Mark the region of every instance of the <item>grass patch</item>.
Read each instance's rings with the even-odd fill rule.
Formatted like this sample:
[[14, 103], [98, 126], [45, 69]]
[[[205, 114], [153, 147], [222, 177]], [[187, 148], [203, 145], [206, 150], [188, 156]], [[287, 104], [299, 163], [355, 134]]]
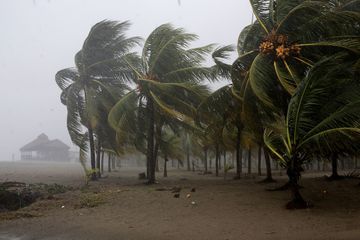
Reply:
[[97, 207], [102, 204], [104, 203], [104, 201], [103, 197], [99, 194], [89, 193], [85, 193], [87, 194], [82, 194], [80, 197], [80, 201], [77, 207], [80, 208], [92, 208]]

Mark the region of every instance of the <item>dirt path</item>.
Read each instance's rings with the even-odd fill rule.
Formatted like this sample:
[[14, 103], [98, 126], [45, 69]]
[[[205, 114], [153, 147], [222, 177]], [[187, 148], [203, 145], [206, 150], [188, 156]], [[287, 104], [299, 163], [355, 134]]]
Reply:
[[[168, 179], [159, 178], [160, 183], [153, 186], [146, 186], [136, 179], [138, 170], [113, 172], [108, 178], [92, 184], [88, 189], [78, 190], [55, 196], [54, 200], [42, 200], [22, 210], [23, 215], [32, 214], [38, 217], [2, 221], [0, 225], [0, 239], [17, 239], [21, 240], [36, 239], [42, 240], [97, 239], [124, 239], [128, 240], [153, 239], [161, 240], [170, 239], [174, 240], [181, 239], [228, 240], [239, 239], [360, 239], [360, 187], [355, 187], [359, 180], [345, 180], [338, 182], [327, 182], [320, 178], [303, 178], [302, 183], [304, 196], [315, 204], [315, 208], [307, 210], [289, 211], [283, 208], [290, 194], [286, 192], [273, 192], [263, 191], [267, 187], [256, 182], [260, 179], [244, 179], [237, 181], [229, 180], [180, 171], [170, 171]], [[81, 183], [81, 178], [75, 174], [74, 165], [71, 171], [63, 172], [50, 178], [58, 180], [58, 183]], [[181, 187], [180, 198], [174, 198], [174, 193], [168, 190], [174, 187]], [[17, 175], [23, 170], [22, 178], [33, 171], [17, 169]], [[93, 208], [83, 207], [84, 203], [99, 205]], [[36, 179], [47, 180], [38, 171]], [[65, 170], [58, 166], [57, 170]], [[190, 192], [193, 187], [196, 192]], [[7, 175], [8, 181], [12, 177]], [[190, 199], [185, 196], [191, 194]]]

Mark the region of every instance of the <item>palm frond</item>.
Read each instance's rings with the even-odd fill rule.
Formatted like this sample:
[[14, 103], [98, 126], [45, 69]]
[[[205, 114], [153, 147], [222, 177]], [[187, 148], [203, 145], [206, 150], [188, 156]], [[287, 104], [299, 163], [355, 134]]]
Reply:
[[55, 80], [60, 89], [63, 90], [65, 89], [74, 82], [78, 81], [80, 76], [79, 75], [78, 71], [74, 68], [67, 68], [57, 72], [55, 76]]
[[122, 132], [130, 131], [135, 130], [131, 127], [134, 127], [134, 122], [136, 109], [137, 105], [136, 103], [138, 100], [138, 94], [133, 90], [121, 98], [114, 106], [109, 113], [108, 117], [108, 121], [111, 127], [119, 133]]
[[297, 45], [300, 47], [315, 47], [322, 46], [327, 47], [327, 46], [331, 47], [335, 47], [345, 49], [353, 52], [357, 54], [360, 54], [360, 37], [358, 36], [346, 36], [346, 38], [342, 37], [342, 39], [338, 39], [325, 41], [320, 42], [308, 43], [302, 43]]
[[273, 62], [272, 58], [267, 55], [258, 54], [254, 60], [251, 66], [249, 74], [249, 78], [251, 87], [256, 96], [268, 106], [273, 107], [274, 105], [275, 96], [277, 91], [277, 79], [276, 74], [273, 67]]
[[286, 145], [286, 141], [284, 137], [281, 133], [277, 133], [269, 129], [265, 129], [264, 136], [264, 142], [269, 150], [273, 153], [282, 164], [285, 165], [288, 160], [288, 155], [286, 154], [286, 150], [290, 147]]
[[261, 42], [267, 35], [267, 34], [261, 26], [258, 21], [256, 21], [252, 24], [247, 26], [243, 29], [239, 35], [238, 40], [237, 47], [238, 55], [240, 56], [245, 54], [245, 53], [257, 50]]
[[253, 12], [256, 18], [266, 33], [270, 33], [271, 29], [273, 28], [274, 20], [274, 0], [250, 0], [251, 5], [253, 10]]
[[223, 61], [226, 60], [230, 57], [231, 54], [234, 50], [234, 46], [230, 45], [226, 45], [228, 46], [224, 46], [216, 48], [212, 54], [212, 57], [215, 63], [215, 66], [213, 66], [213, 75], [214, 75], [213, 79], [215, 79], [219, 77], [224, 78], [230, 78], [231, 74], [232, 67], [231, 64], [228, 64]]

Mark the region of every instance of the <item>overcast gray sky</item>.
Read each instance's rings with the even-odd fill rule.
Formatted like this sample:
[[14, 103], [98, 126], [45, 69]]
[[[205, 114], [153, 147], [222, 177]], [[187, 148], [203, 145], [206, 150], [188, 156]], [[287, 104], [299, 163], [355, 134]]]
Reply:
[[251, 9], [247, 0], [0, 0], [0, 27], [1, 31], [0, 50], [0, 78], [2, 91], [0, 95], [1, 116], [0, 121], [1, 130], [0, 161], [12, 160], [12, 153], [19, 160], [19, 148], [42, 133], [46, 133], [50, 139], [57, 138], [70, 145], [70, 141], [66, 128], [66, 110], [59, 100], [60, 91], [54, 81], [54, 75], [59, 70], [74, 65], [73, 56], [80, 48], [92, 25], [104, 19], [117, 20], [121, 21], [129, 20], [133, 23], [128, 35], [146, 37], [153, 29], [162, 24], [169, 22], [178, 27], [183, 27], [190, 32], [198, 34], [200, 39], [195, 45], [203, 45], [211, 43], [218, 43], [224, 45], [236, 43], [238, 35], [242, 28], [251, 22]]

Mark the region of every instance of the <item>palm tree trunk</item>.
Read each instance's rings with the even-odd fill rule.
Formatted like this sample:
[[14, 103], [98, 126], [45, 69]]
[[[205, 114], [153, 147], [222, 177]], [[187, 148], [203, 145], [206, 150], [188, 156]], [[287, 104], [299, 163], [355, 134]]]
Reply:
[[262, 147], [263, 146], [259, 145], [258, 152], [258, 175], [261, 176], [262, 174], [261, 169], [262, 153]]
[[154, 153], [154, 158], [156, 162], [156, 172], [158, 172], [160, 171], [159, 167], [158, 154], [161, 138], [162, 132], [162, 122], [161, 124], [157, 124], [155, 128], [156, 130], [155, 134], [155, 138]]
[[94, 139], [93, 130], [91, 126], [90, 128], [90, 123], [88, 129], [89, 137], [90, 151], [91, 169], [92, 169], [91, 180], [96, 180], [97, 178], [96, 171], [95, 148]]
[[219, 150], [219, 146], [220, 145], [216, 144], [215, 155], [215, 166], [216, 176], [219, 176], [219, 162], [220, 158], [219, 160], [220, 156]]
[[291, 201], [287, 203], [286, 208], [291, 209], [301, 209], [308, 208], [308, 205], [301, 195], [299, 189], [298, 181], [300, 177], [300, 171], [301, 167], [299, 166], [298, 165], [298, 158], [297, 160], [295, 156], [293, 156], [290, 163], [290, 167], [287, 170], [287, 174], [289, 178], [289, 182], [291, 191], [291, 195], [292, 199]]
[[205, 148], [204, 151], [204, 174], [207, 174], [208, 172], [208, 159], [207, 154], [208, 156], [207, 152], [207, 148]]
[[110, 165], [112, 165], [112, 169], [115, 169], [116, 168], [115, 159], [116, 156], [114, 155], [112, 155], [111, 160], [112, 164]]
[[223, 169], [222, 168], [221, 157], [221, 152], [219, 149], [219, 153], [217, 154], [219, 154], [218, 158], [219, 166], [219, 170]]
[[160, 171], [159, 167], [158, 156], [159, 145], [158, 141], [156, 141], [154, 147], [154, 151], [155, 167], [155, 171], [158, 172]]
[[104, 151], [100, 152], [102, 153], [101, 160], [101, 173], [105, 172], [104, 171]]
[[162, 176], [167, 177], [168, 176], [167, 173], [167, 164], [168, 160], [167, 155], [165, 155], [164, 160], [164, 175]]
[[338, 155], [339, 154], [335, 153], [331, 155], [332, 172], [332, 176], [331, 174], [330, 179], [334, 180], [339, 179], [340, 179], [340, 176], [338, 174]]
[[190, 147], [188, 143], [186, 145], [186, 152], [187, 166], [187, 171], [191, 171], [191, 170], [190, 163], [191, 165], [190, 160]]
[[232, 155], [231, 153], [232, 156], [231, 161], [233, 166], [235, 166], [236, 158], [236, 150], [232, 151]]
[[241, 127], [238, 126], [237, 129], [236, 150], [236, 174], [235, 179], [239, 179], [241, 178], [242, 168], [242, 150], [240, 146], [241, 144]]
[[265, 182], [273, 182], [276, 180], [273, 180], [272, 176], [271, 161], [268, 151], [265, 147], [264, 150], [264, 152], [266, 168], [266, 178], [262, 181]]
[[224, 161], [223, 159], [224, 163], [224, 170], [227, 164], [227, 157], [226, 150], [224, 150], [223, 157]]
[[251, 159], [252, 161], [251, 156], [252, 151], [251, 146], [248, 150], [248, 174], [250, 175], [252, 172], [252, 166], [251, 161]]
[[150, 163], [148, 158], [146, 158], [146, 174], [148, 180], [150, 176]]
[[154, 157], [154, 129], [155, 125], [154, 116], [154, 111], [153, 100], [150, 98], [148, 98], [147, 107], [149, 117], [148, 121], [149, 125], [148, 127], [147, 142], [147, 160], [149, 164], [149, 170], [148, 183], [150, 184], [154, 184], [155, 182], [155, 165], [156, 163]]
[[111, 155], [112, 154], [108, 153], [108, 172], [111, 172]]
[[96, 163], [96, 170], [98, 178], [101, 178], [100, 167], [101, 169], [101, 162], [100, 164], [101, 156], [101, 142], [99, 137], [98, 136], [97, 147]]

